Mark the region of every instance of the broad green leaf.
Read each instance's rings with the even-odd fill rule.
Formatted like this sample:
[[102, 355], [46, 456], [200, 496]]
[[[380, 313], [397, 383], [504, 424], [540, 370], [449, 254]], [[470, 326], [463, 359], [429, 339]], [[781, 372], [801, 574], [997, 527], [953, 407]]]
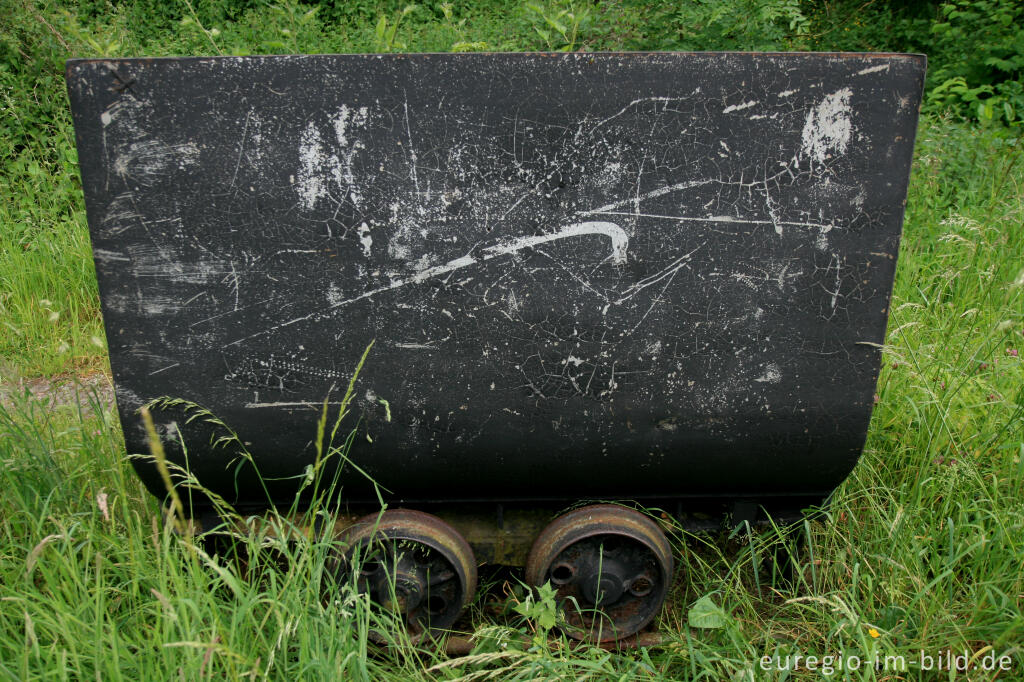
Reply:
[[705, 595], [696, 601], [689, 610], [688, 615], [688, 622], [691, 627], [706, 629], [720, 629], [724, 627], [727, 620], [727, 616], [723, 610], [715, 603], [710, 595]]

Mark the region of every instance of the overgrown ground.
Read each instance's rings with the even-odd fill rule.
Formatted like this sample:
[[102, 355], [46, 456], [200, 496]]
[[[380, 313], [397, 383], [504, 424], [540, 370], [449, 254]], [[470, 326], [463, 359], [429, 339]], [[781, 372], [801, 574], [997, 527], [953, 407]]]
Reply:
[[[464, 626], [480, 635], [474, 656], [452, 661], [407, 646], [376, 653], [366, 637], [375, 615], [344, 585], [328, 603], [319, 596], [329, 546], [316, 538], [279, 546], [255, 529], [243, 543], [252, 555], [243, 567], [210, 554], [162, 522], [159, 505], [142, 489], [125, 460], [115, 415], [102, 400], [84, 410], [26, 399], [0, 405], [0, 672], [13, 680], [44, 677], [125, 679], [274, 678], [453, 678], [491, 673], [522, 678], [786, 679], [787, 673], [761, 671], [760, 657], [792, 654], [904, 656], [910, 671], [834, 670], [834, 679], [953, 679], [957, 673], [919, 673], [914, 664], [949, 650], [981, 663], [1008, 655], [1010, 671], [971, 671], [970, 679], [1024, 679], [1024, 365], [1024, 178], [1013, 86], [999, 82], [980, 94], [935, 95], [921, 126], [877, 404], [864, 456], [821, 520], [805, 523], [793, 584], [773, 582], [772, 534], [677, 538], [678, 582], [659, 623], [670, 639], [663, 649], [617, 652], [532, 646], [508, 635], [543, 630], [544, 603], [524, 618], [512, 609], [524, 593], [480, 599]], [[915, 23], [894, 24], [907, 35], [856, 24], [860, 15], [821, 17], [802, 3], [723, 2], [724, 19], [709, 23], [698, 2], [670, 12], [639, 3], [550, 3], [532, 8], [514, 1], [412, 9], [369, 3], [297, 4], [90, 2], [72, 8], [14, 0], [0, 15], [0, 104], [4, 111], [0, 127], [0, 377], [8, 384], [20, 377], [74, 375], [106, 370], [101, 327], [61, 65], [66, 56], [479, 49], [754, 47], [885, 48], [911, 44]], [[739, 20], [743, 9], [781, 9], [776, 18]], [[998, 16], [1004, 3], [956, 3]], [[692, 627], [690, 609], [697, 603], [711, 629]], [[267, 548], [291, 555], [285, 572]], [[824, 37], [801, 32], [801, 18]], [[949, 104], [970, 120], [942, 114]], [[789, 679], [820, 679], [805, 669]], [[387, 623], [376, 626], [402, 640]]]

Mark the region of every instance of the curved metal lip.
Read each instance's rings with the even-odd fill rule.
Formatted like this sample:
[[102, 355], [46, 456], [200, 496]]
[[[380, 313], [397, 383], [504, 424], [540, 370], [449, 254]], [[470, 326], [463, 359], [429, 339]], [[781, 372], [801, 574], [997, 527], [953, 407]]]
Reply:
[[[608, 513], [608, 517], [624, 522], [650, 542], [650, 547], [659, 554], [659, 558], [669, 567], [669, 576], [674, 572], [674, 562], [670, 546], [661, 529], [653, 519], [639, 511], [626, 506], [611, 504], [595, 504], [570, 511], [558, 517], [539, 535], [532, 548], [527, 559], [527, 581], [535, 585], [534, 577], [539, 581], [542, 575], [536, 573], [536, 565], [543, 555], [551, 553], [550, 547], [555, 541], [570, 544], [596, 535], [609, 534], [631, 537], [621, 526], [610, 525], [600, 521], [592, 523], [595, 514]], [[570, 526], [565, 524], [576, 524], [580, 521], [587, 521], [586, 525]], [[586, 519], [575, 518], [586, 515]], [[564, 529], [560, 525], [566, 525]]]

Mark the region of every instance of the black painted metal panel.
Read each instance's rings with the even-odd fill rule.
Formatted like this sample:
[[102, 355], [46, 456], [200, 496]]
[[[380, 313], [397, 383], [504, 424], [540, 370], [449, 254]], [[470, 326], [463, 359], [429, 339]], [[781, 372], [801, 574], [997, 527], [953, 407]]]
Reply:
[[[119, 408], [129, 452], [147, 451], [136, 409], [157, 396], [181, 397], [208, 407], [241, 434], [266, 477], [297, 476], [312, 459], [318, 407], [328, 394], [336, 402], [366, 345], [376, 340], [357, 386], [357, 412], [364, 417], [350, 457], [399, 498], [408, 501], [825, 495], [849, 473], [864, 444], [884, 336], [925, 65], [919, 55], [665, 54], [374, 55], [71, 61], [67, 69], [82, 175]], [[183, 435], [192, 467], [207, 485], [233, 500], [263, 499], [250, 474], [225, 468], [234, 453], [211, 448], [206, 433], [173, 411], [156, 415], [169, 436]], [[352, 474], [345, 489], [353, 501], [373, 498], [362, 477]], [[272, 494], [288, 498], [295, 480], [272, 483]], [[139, 472], [156, 493], [162, 488], [149, 466]]]

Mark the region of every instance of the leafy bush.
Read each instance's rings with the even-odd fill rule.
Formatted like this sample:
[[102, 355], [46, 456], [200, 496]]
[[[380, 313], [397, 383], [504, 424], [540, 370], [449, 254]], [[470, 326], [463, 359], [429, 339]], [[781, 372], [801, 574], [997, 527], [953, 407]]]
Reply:
[[1024, 64], [1024, 4], [1013, 0], [952, 0], [941, 5], [941, 20], [934, 23], [931, 30], [934, 35], [932, 71], [930, 81], [933, 85], [929, 92], [929, 105], [938, 108], [956, 107], [969, 115], [977, 112], [978, 119], [983, 121], [1001, 118], [1006, 123], [1014, 123], [1024, 111], [1024, 86], [1021, 81]]
[[892, 51], [925, 53], [929, 60], [925, 109], [931, 113], [951, 112], [960, 117], [985, 124], [998, 122], [1013, 125], [1019, 122], [1024, 101], [1024, 87], [1021, 82], [1024, 59], [1024, 5], [1017, 0], [949, 0], [939, 3], [919, 0], [885, 3], [864, 3], [859, 0], [844, 0], [836, 3], [806, 3], [809, 27], [801, 47], [820, 50]]
[[762, 50], [791, 49], [799, 46], [808, 30], [808, 19], [802, 10], [800, 0], [700, 0], [690, 3], [680, 3], [675, 12], [675, 21], [679, 28], [679, 49], [724, 50]]
[[820, 3], [803, 0], [694, 0], [652, 10], [647, 3], [635, 1], [626, 9], [640, 19], [641, 37], [628, 46], [635, 49], [878, 51], [927, 53], [929, 60], [926, 109], [934, 114], [951, 111], [960, 117], [985, 123], [1017, 124], [1024, 109], [1024, 87], [1021, 74], [1024, 63], [1024, 4], [1016, 0], [948, 0], [940, 3], [923, 0], [906, 0], [884, 3], [856, 0]]

